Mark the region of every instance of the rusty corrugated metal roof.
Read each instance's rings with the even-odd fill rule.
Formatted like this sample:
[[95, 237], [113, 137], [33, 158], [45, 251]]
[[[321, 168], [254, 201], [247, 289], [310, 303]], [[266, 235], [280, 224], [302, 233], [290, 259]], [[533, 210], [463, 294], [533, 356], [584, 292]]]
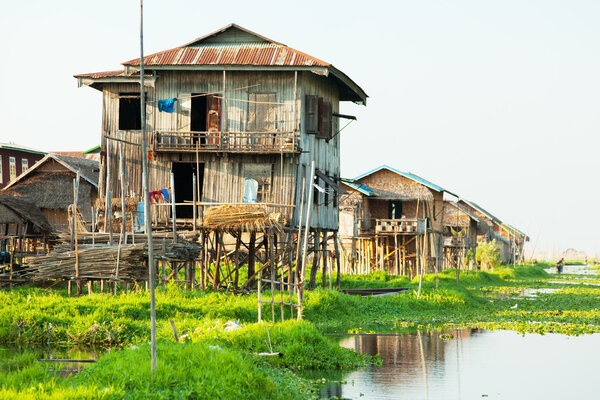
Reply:
[[99, 72], [84, 74], [74, 75], [75, 78], [88, 78], [97, 79], [111, 77], [115, 77], [124, 76], [124, 70], [119, 70], [115, 71], [111, 71]]
[[[144, 57], [145, 66], [176, 65], [246, 65], [269, 66], [316, 66], [327, 67], [331, 64], [284, 45], [269, 43], [233, 43], [231, 44], [212, 44], [195, 47], [179, 47], [152, 54]], [[139, 65], [139, 58], [122, 63], [128, 65], [134, 66]]]

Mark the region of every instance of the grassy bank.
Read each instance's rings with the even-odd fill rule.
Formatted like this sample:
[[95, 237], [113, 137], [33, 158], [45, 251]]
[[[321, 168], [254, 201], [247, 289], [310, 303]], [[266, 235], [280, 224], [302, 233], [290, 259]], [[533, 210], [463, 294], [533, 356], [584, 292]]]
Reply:
[[[22, 288], [0, 293], [0, 343], [89, 345], [126, 349], [103, 356], [98, 363], [74, 377], [65, 379], [26, 355], [0, 363], [0, 398], [144, 398], [311, 398], [311, 382], [295, 373], [300, 370], [340, 368], [356, 368], [372, 361], [341, 347], [323, 332], [368, 332], [424, 330], [451, 327], [477, 327], [489, 329], [508, 329], [525, 332], [578, 334], [600, 332], [600, 286], [600, 278], [595, 274], [576, 280], [569, 276], [549, 276], [540, 265], [512, 268], [500, 268], [493, 272], [461, 272], [458, 284], [454, 270], [445, 271], [438, 276], [438, 287], [434, 275], [424, 276], [421, 294], [417, 300], [417, 280], [377, 273], [360, 276], [342, 276], [342, 287], [411, 287], [402, 295], [364, 298], [321, 289], [306, 293], [305, 322], [289, 321], [266, 328], [264, 324], [257, 324], [257, 295], [238, 296], [212, 292], [186, 291], [173, 286], [157, 289], [157, 308], [159, 347], [159, 372], [153, 376], [148, 369], [149, 303], [146, 293], [68, 297], [64, 291]], [[174, 321], [180, 336], [184, 335], [187, 343], [173, 343], [169, 319]], [[271, 351], [282, 352], [282, 357], [257, 357], [255, 353]], [[225, 322], [236, 320], [242, 329], [226, 331]], [[262, 317], [270, 320], [270, 309], [266, 309]], [[540, 288], [552, 290], [535, 293]]]

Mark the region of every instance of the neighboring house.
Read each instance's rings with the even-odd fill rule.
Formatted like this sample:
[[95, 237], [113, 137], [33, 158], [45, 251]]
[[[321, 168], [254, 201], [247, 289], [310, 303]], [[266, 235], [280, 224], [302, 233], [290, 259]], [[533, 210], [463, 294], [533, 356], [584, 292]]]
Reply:
[[[149, 157], [150, 191], [170, 188], [170, 178], [174, 175], [178, 222], [190, 222], [193, 214], [192, 203], [196, 199], [204, 205], [241, 203], [248, 200], [266, 204], [270, 210], [283, 213], [291, 226], [298, 226], [303, 178], [308, 182], [312, 160], [316, 163], [317, 174], [315, 181], [326, 193], [316, 190], [311, 215], [311, 228], [329, 231], [338, 231], [337, 195], [340, 167], [339, 118], [348, 118], [339, 113], [339, 103], [345, 101], [366, 104], [367, 95], [358, 85], [333, 65], [236, 25], [232, 24], [176, 48], [145, 56], [146, 123], [150, 147], [147, 155], [141, 153], [141, 128], [139, 58], [124, 62], [124, 70], [75, 75], [80, 86], [88, 86], [100, 91], [103, 97], [103, 120], [101, 139], [100, 196], [105, 197], [108, 176], [113, 196], [120, 197], [119, 170], [119, 153], [123, 152], [127, 174], [126, 197], [141, 197], [141, 157]], [[154, 207], [154, 224], [168, 225], [171, 216], [171, 207]], [[171, 112], [159, 110], [159, 100], [175, 99]], [[192, 190], [194, 178], [197, 185], [196, 193]]]
[[22, 264], [22, 258], [29, 255], [35, 255], [39, 253], [46, 253], [49, 249], [49, 239], [52, 229], [44, 215], [37, 206], [33, 204], [27, 199], [4, 193], [0, 190], [0, 252], [6, 252], [8, 256], [4, 255], [0, 260], [0, 264]]
[[482, 231], [478, 232], [478, 243], [484, 243], [495, 239], [500, 251], [503, 264], [510, 264], [516, 262], [521, 262], [525, 259], [523, 250], [525, 242], [529, 241], [529, 237], [524, 233], [509, 225], [504, 223], [499, 219], [475, 203], [464, 199], [460, 199], [459, 204], [465, 209], [473, 213], [483, 220], [488, 227], [487, 231]]
[[441, 268], [441, 252], [444, 229], [444, 193], [453, 194], [445, 189], [410, 172], [404, 172], [384, 165], [352, 180], [344, 180], [342, 186], [349, 194], [340, 201], [340, 234], [342, 245], [352, 264], [359, 262], [359, 269], [366, 265], [392, 273], [406, 273], [413, 276], [417, 271], [417, 255], [427, 271], [434, 271], [436, 267]]
[[474, 260], [476, 256], [477, 240], [478, 236], [487, 234], [489, 228], [487, 224], [479, 217], [475, 214], [456, 202], [452, 201], [444, 201], [444, 217], [443, 221], [444, 225], [444, 268], [455, 268], [466, 263], [467, 254], [470, 249]]
[[7, 185], [18, 176], [31, 167], [38, 161], [43, 158], [46, 153], [10, 143], [0, 143], [0, 190]]
[[74, 203], [73, 182], [79, 172], [80, 178], [78, 205], [78, 210], [86, 221], [91, 221], [92, 209], [98, 195], [99, 162], [82, 158], [64, 156], [50, 153], [28, 170], [19, 176], [0, 192], [3, 195], [11, 195], [17, 198], [25, 200], [40, 209], [54, 232], [65, 232], [69, 230], [69, 216], [68, 207]]

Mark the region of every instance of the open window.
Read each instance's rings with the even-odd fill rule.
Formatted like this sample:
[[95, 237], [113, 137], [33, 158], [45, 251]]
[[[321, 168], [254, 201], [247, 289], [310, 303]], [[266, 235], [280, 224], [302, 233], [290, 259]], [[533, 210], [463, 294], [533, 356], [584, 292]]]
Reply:
[[[207, 95], [200, 93], [195, 93], [188, 95], [182, 95], [182, 97], [191, 97], [191, 101], [182, 103], [182, 108], [187, 108], [189, 115], [189, 122], [179, 125], [184, 127], [189, 126], [189, 130], [193, 132], [207, 132], [207, 135], [194, 136], [194, 144], [199, 139], [201, 144], [205, 144], [220, 145], [220, 140], [219, 133], [221, 130], [221, 99], [213, 95]], [[185, 112], [182, 112], [182, 118], [185, 118]]]
[[141, 108], [140, 93], [119, 93], [119, 123], [118, 130], [141, 130]]
[[[250, 190], [256, 193], [255, 197], [255, 202], [262, 203], [269, 202], [271, 198], [274, 164], [246, 164], [244, 167], [245, 186], [248, 181], [248, 185], [253, 184], [252, 180], [256, 181], [256, 187]], [[251, 202], [245, 199], [246, 202]], [[250, 198], [248, 200], [254, 200]]]

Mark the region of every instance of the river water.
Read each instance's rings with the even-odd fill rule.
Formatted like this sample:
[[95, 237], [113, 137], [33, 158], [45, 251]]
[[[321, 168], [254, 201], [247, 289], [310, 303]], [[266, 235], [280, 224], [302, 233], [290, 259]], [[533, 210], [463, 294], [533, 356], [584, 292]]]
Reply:
[[386, 335], [372, 335], [354, 336], [343, 339], [340, 344], [363, 354], [380, 355], [383, 365], [379, 367], [370, 367], [349, 373], [341, 382], [329, 382], [322, 389], [321, 398], [339, 397], [346, 399], [556, 399], [580, 398], [585, 399], [600, 398], [597, 385], [598, 375], [596, 368], [600, 359], [600, 334], [574, 337], [556, 334], [528, 334], [524, 336], [513, 331], [489, 331], [473, 329], [463, 329], [443, 332], [454, 336], [450, 339], [443, 339], [440, 332], [419, 333], [394, 336]]

